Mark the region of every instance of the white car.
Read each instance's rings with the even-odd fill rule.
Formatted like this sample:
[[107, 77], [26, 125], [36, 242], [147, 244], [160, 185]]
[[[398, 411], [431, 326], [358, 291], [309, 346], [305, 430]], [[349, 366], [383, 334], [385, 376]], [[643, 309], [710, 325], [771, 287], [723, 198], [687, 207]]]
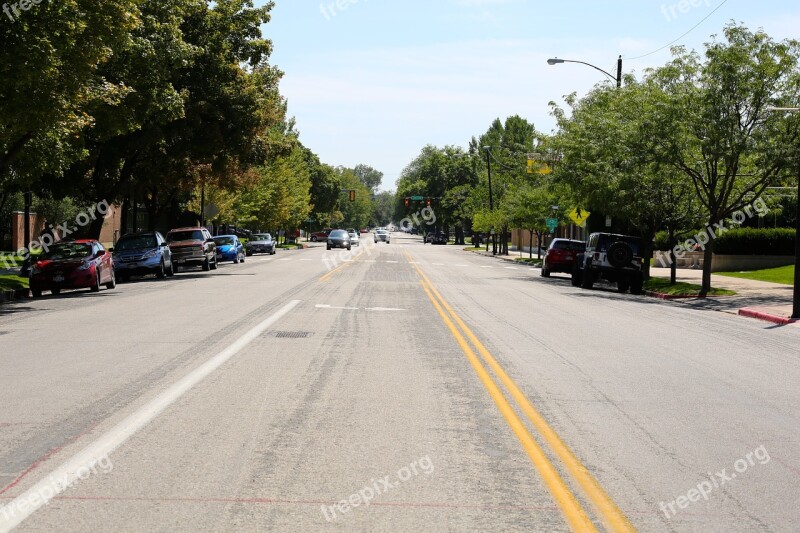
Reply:
[[353, 246], [359, 246], [360, 240], [359, 233], [353, 230], [352, 230], [348, 232], [348, 233], [350, 237], [352, 247]]
[[388, 244], [390, 243], [390, 235], [388, 231], [384, 229], [377, 229], [374, 234], [374, 240], [376, 244], [379, 242], [384, 242]]

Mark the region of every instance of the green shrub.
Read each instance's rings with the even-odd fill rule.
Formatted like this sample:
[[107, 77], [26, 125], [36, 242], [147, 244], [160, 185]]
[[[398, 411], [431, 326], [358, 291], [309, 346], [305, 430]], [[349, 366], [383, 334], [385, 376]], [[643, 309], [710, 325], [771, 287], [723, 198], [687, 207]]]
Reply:
[[723, 233], [716, 238], [714, 251], [718, 254], [739, 255], [795, 255], [795, 230], [788, 228], [738, 228]]
[[[790, 228], [737, 228], [728, 230], [717, 236], [714, 242], [714, 253], [724, 255], [794, 255], [795, 230]], [[669, 244], [666, 230], [656, 233], [654, 250], [667, 251], [672, 248]], [[678, 240], [678, 244], [685, 242], [688, 238], [692, 238], [704, 230], [697, 230], [687, 235], [683, 233], [683, 238]]]

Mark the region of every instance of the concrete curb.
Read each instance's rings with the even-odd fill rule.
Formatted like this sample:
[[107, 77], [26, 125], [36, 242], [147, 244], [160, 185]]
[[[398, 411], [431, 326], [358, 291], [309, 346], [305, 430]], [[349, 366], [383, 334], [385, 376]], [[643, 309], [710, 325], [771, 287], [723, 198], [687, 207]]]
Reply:
[[749, 308], [743, 308], [738, 310], [738, 315], [761, 320], [781, 325], [787, 325], [795, 323], [800, 323], [800, 320], [779, 316]]
[[663, 300], [672, 300], [695, 299], [702, 299], [707, 298], [707, 296], [691, 295], [671, 295], [653, 291], [643, 291], [646, 296], [655, 298]]
[[30, 294], [30, 290], [26, 288], [21, 289], [9, 290], [4, 291], [0, 291], [0, 302], [4, 302], [17, 300], [29, 298]]

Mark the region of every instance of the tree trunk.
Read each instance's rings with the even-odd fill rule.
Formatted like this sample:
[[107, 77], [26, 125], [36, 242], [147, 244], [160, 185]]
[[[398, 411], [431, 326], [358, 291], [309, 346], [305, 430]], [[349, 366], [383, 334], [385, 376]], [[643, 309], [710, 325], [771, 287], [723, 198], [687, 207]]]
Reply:
[[700, 296], [706, 296], [711, 288], [711, 272], [713, 257], [714, 239], [710, 239], [709, 243], [707, 243], [704, 252], [702, 284]]
[[[529, 258], [531, 258], [532, 260], [533, 254], [533, 246], [532, 248], [533, 242], [533, 238], [534, 230], [531, 228], [529, 231]], [[538, 237], [537, 235], [537, 239], [538, 241]]]
[[669, 252], [670, 262], [670, 285], [675, 285], [677, 282], [676, 275], [677, 277], [677, 270], [676, 259], [674, 251], [675, 244], [675, 240], [674, 230], [670, 228], [668, 231], [668, 244], [670, 248]]

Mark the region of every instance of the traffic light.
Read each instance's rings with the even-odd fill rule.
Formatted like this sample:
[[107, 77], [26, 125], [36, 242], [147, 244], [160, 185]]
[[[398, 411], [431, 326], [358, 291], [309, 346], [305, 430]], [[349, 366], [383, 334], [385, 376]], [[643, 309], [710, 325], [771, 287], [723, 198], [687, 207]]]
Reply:
[[356, 191], [354, 190], [350, 190], [349, 193], [349, 199], [352, 203], [353, 202], [356, 200]]
[[404, 200], [404, 205], [406, 208], [410, 207], [410, 199], [409, 197], [405, 197]]

